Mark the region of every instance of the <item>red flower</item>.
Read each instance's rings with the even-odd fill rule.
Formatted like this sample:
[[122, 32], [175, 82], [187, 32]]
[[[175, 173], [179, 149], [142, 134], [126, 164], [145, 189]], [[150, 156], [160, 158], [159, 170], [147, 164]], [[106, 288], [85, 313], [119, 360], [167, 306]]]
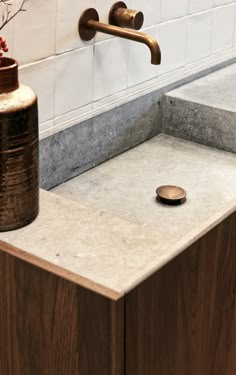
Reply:
[[8, 48], [6, 40], [4, 39], [0, 36], [0, 58], [3, 54], [3, 52], [8, 52]]

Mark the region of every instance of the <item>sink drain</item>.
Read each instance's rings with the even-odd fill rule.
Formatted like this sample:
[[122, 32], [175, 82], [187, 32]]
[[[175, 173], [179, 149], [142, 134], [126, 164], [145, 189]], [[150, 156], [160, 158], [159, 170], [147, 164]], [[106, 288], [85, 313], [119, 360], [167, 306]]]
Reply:
[[159, 187], [156, 189], [157, 197], [157, 201], [167, 205], [180, 205], [185, 203], [187, 194], [185, 190], [177, 186], [166, 185], [168, 186], [163, 186]]

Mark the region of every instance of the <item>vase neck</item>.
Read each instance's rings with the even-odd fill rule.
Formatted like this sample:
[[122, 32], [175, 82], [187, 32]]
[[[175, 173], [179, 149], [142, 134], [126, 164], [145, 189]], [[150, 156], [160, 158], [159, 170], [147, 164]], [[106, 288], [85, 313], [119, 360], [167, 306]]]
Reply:
[[5, 93], [7, 93], [15, 90], [19, 87], [18, 74], [18, 65], [17, 61], [11, 58], [1, 57], [0, 60], [0, 94]]

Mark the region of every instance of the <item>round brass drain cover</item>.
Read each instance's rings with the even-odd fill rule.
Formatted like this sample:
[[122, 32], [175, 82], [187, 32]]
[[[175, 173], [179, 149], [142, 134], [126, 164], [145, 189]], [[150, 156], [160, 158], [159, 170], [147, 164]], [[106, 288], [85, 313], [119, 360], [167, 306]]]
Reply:
[[157, 199], [158, 201], [168, 205], [180, 205], [186, 202], [186, 198], [187, 194], [185, 190], [179, 187], [175, 186], [167, 185], [168, 186], [164, 186], [158, 187], [156, 191], [157, 195]]

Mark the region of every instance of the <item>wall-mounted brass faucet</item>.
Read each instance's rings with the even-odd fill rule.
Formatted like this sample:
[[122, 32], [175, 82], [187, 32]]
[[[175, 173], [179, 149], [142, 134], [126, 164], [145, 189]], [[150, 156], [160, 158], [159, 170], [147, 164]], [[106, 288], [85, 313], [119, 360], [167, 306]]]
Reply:
[[[140, 29], [143, 23], [143, 13], [136, 11], [127, 9], [126, 3], [121, 2], [117, 2], [112, 8], [110, 12], [109, 19], [110, 24], [106, 24], [99, 22], [99, 16], [95, 8], [90, 8], [85, 10], [80, 19], [79, 24], [79, 32], [81, 39], [88, 41], [95, 37], [96, 32], [100, 32], [138, 42], [145, 44], [148, 46], [151, 52], [151, 63], [158, 66], [161, 62], [161, 53], [160, 48], [156, 40], [152, 37], [144, 33], [138, 32], [136, 30]], [[126, 28], [131, 28], [135, 30], [130, 30]]]

